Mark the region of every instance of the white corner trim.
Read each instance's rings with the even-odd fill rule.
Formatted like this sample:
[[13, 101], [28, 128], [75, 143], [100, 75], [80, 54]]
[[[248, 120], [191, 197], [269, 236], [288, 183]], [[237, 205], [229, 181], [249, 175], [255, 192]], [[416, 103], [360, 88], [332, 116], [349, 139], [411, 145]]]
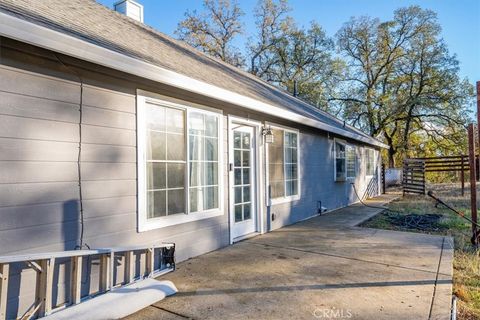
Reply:
[[5, 13], [0, 12], [0, 35], [37, 46], [120, 71], [182, 89], [205, 96], [240, 106], [257, 112], [264, 113], [336, 134], [382, 148], [388, 148], [388, 146], [375, 139], [351, 132], [299, 114], [239, 94], [177, 73], [141, 60], [107, 49], [91, 43]]

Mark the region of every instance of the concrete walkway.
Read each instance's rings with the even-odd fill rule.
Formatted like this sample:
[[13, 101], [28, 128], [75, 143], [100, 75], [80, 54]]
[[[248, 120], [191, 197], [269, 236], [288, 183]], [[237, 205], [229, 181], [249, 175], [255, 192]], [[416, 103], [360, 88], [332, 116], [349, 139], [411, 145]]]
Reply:
[[[174, 282], [180, 292], [133, 315], [127, 319], [362, 319], [449, 319], [451, 295], [453, 240], [447, 237], [361, 228], [355, 226], [381, 210], [355, 205], [281, 229], [187, 261], [179, 264], [177, 271], [164, 277]], [[384, 196], [368, 202], [373, 205], [379, 205], [392, 199]]]

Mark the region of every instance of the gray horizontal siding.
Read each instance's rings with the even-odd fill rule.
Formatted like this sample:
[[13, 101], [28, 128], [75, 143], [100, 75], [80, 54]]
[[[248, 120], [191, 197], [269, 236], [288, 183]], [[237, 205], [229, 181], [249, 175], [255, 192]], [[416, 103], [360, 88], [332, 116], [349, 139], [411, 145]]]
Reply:
[[[0, 207], [0, 215], [2, 218], [0, 225], [0, 231], [5, 231], [17, 229], [24, 229], [29, 230], [33, 227], [40, 226], [44, 226], [61, 223], [62, 222], [78, 220], [78, 214], [76, 211], [78, 208], [78, 203], [75, 199], [70, 202], [57, 202], [42, 204], [20, 206]], [[26, 230], [17, 230], [17, 232], [23, 235]]]
[[106, 180], [96, 181], [84, 181], [82, 185], [82, 189], [84, 200], [93, 199], [113, 197], [136, 196], [136, 179], [132, 179], [130, 180], [120, 180], [110, 181]]
[[0, 113], [4, 115], [13, 115], [38, 119], [51, 120], [74, 123], [78, 122], [79, 117], [78, 104], [30, 96], [27, 96], [22, 94], [0, 91]]
[[30, 205], [60, 202], [70, 199], [76, 198], [78, 195], [78, 182], [61, 182], [49, 183], [45, 182], [39, 183], [24, 183], [0, 184], [0, 207]]
[[83, 91], [83, 104], [89, 106], [94, 106], [107, 109], [135, 114], [136, 110], [136, 101], [135, 96], [114, 91], [85, 85]]
[[[16, 77], [23, 85], [13, 86], [4, 81], [0, 86], [0, 95], [5, 98], [0, 105], [0, 147], [3, 152], [0, 158], [0, 164], [4, 169], [0, 174], [0, 214], [5, 218], [0, 224], [0, 240], [8, 239], [0, 253], [72, 248], [78, 240], [80, 227], [79, 216], [78, 156], [80, 87], [78, 83], [8, 68], [0, 68], [1, 75], [5, 77]], [[214, 218], [141, 233], [137, 233], [136, 170], [136, 100], [134, 95], [85, 84], [83, 88], [82, 103], [82, 126], [81, 165], [85, 242], [94, 247], [139, 244], [163, 241], [167, 239], [184, 242], [185, 251], [184, 258], [219, 248], [228, 242], [227, 214]], [[57, 94], [53, 88], [59, 88], [65, 92]], [[34, 237], [26, 237], [30, 232], [39, 235]], [[195, 249], [195, 242], [204, 243]], [[129, 88], [125, 92], [136, 91]]]
[[115, 215], [120, 215], [122, 214], [136, 212], [136, 196], [126, 196], [122, 197], [114, 197], [98, 199], [84, 200], [83, 202], [84, 214], [86, 218], [90, 218], [101, 217], [107, 216], [111, 218]]
[[0, 160], [9, 161], [15, 160], [20, 161], [57, 161], [66, 162], [77, 161], [78, 143], [37, 140], [18, 139], [6, 138], [0, 138]]
[[77, 164], [73, 162], [46, 162], [4, 161], [0, 163], [3, 170], [0, 171], [0, 184], [19, 183], [53, 182], [63, 182], [76, 181], [78, 176], [77, 171]]
[[0, 91], [4, 91], [12, 93], [16, 93], [27, 96], [31, 96], [41, 98], [76, 104], [78, 105], [80, 98], [79, 84], [73, 82], [60, 79], [57, 79], [16, 69], [1, 67], [0, 70]]
[[133, 130], [135, 129], [135, 114], [121, 112], [104, 109], [93, 107], [83, 106], [82, 111], [82, 123], [90, 125], [103, 126], [107, 127], [124, 129]]
[[47, 120], [14, 116], [0, 115], [0, 137], [5, 138], [31, 139], [34, 140], [57, 141], [66, 142], [78, 142], [79, 135], [78, 133], [79, 129], [77, 124]]
[[136, 146], [136, 136], [135, 131], [131, 130], [126, 130], [115, 128], [102, 127], [90, 125], [82, 125], [82, 142], [89, 144], [102, 144], [124, 146]]

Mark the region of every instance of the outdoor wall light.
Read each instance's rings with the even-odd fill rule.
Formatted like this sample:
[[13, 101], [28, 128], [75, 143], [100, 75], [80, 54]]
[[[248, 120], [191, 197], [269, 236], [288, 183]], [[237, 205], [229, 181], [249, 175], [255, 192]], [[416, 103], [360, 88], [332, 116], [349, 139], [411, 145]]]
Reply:
[[265, 138], [265, 143], [270, 144], [274, 142], [274, 137], [273, 132], [271, 128], [272, 127], [264, 127], [262, 130], [262, 134]]

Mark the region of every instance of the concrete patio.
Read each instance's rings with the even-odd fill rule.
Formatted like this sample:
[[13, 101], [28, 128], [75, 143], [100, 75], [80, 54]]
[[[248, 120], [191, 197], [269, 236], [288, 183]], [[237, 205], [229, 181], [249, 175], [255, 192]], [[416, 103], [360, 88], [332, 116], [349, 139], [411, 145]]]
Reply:
[[[174, 282], [180, 292], [132, 315], [127, 319], [350, 319], [449, 319], [451, 305], [453, 240], [448, 237], [360, 228], [356, 225], [381, 211], [358, 204], [345, 208], [241, 242], [229, 247], [180, 263], [176, 272], [163, 277]], [[373, 205], [379, 205], [391, 200], [393, 196], [384, 196], [368, 202]]]

